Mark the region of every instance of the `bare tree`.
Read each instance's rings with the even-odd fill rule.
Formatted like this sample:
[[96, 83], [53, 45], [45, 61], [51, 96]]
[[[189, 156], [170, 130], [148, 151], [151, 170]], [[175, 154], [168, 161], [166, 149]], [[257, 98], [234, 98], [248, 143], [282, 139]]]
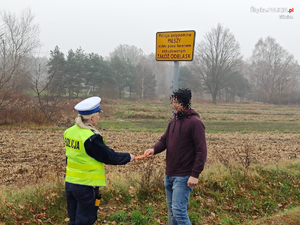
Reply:
[[110, 53], [110, 58], [114, 58], [112, 57], [117, 56], [121, 59], [123, 59], [130, 62], [131, 64], [136, 65], [138, 64], [140, 60], [144, 55], [143, 50], [133, 45], [132, 46], [128, 45], [125, 44], [125, 45], [120, 44], [119, 46], [115, 48], [113, 52]]
[[29, 8], [21, 12], [20, 16], [18, 17], [14, 14], [8, 12], [2, 11], [0, 14], [0, 81], [0, 106], [7, 97], [10, 91], [16, 89], [20, 82], [16, 82], [20, 77], [27, 73], [27, 66], [28, 58], [30, 58], [34, 50], [38, 48], [40, 44], [38, 37], [39, 33], [39, 29], [38, 25], [34, 24], [34, 17]]
[[[129, 92], [129, 96], [131, 97], [132, 92], [135, 87], [134, 86], [134, 68], [140, 61], [144, 56], [144, 53], [142, 49], [138, 48], [133, 45], [121, 44], [115, 48], [113, 52], [110, 53], [110, 61], [114, 61], [114, 60], [116, 56], [118, 57], [127, 64], [131, 75], [127, 76], [127, 80], [125, 86], [121, 89], [128, 88]], [[119, 91], [119, 98], [120, 96], [120, 87], [118, 87]]]
[[299, 66], [293, 55], [289, 53], [278, 44], [273, 37], [267, 37], [264, 41], [261, 37], [255, 46], [250, 62], [250, 75], [254, 93], [257, 93], [254, 97], [255, 100], [260, 100], [271, 103], [277, 103], [281, 104], [282, 102], [287, 100], [289, 95], [292, 91], [296, 82], [299, 77]]
[[57, 117], [60, 113], [59, 108], [60, 110], [60, 95], [56, 93], [58, 92], [51, 90], [56, 87], [50, 83], [57, 77], [57, 73], [48, 73], [48, 59], [45, 57], [42, 58], [38, 57], [32, 57], [31, 62], [30, 75], [28, 78], [31, 82], [31, 88], [34, 92], [37, 97], [38, 105], [38, 110], [43, 114], [46, 119], [46, 123], [49, 124], [54, 121], [56, 121]]
[[154, 75], [155, 73], [155, 79], [157, 83], [156, 88], [156, 96], [161, 97], [169, 97], [172, 92], [172, 84], [174, 73], [174, 67], [173, 62], [169, 62], [165, 61], [164, 62], [155, 60], [155, 56], [152, 52], [151, 54], [147, 56], [148, 64], [149, 62], [152, 69]]
[[206, 34], [203, 41], [199, 44], [197, 46], [195, 50], [195, 59], [192, 64], [192, 68], [195, 74], [199, 77], [204, 88], [211, 94], [213, 103], [216, 104], [216, 99], [218, 92], [226, 86], [233, 75], [238, 72], [238, 67], [241, 61], [242, 57], [240, 53], [240, 48], [239, 44], [235, 39], [234, 35], [230, 33], [229, 29], [223, 27], [222, 25], [218, 24], [217, 28], [212, 28], [211, 32]]
[[149, 62], [146, 58], [142, 58], [139, 63], [136, 67], [136, 73], [135, 88], [138, 94], [140, 95], [141, 99], [154, 97], [155, 95], [155, 91], [156, 83], [155, 76], [153, 73], [151, 66]]

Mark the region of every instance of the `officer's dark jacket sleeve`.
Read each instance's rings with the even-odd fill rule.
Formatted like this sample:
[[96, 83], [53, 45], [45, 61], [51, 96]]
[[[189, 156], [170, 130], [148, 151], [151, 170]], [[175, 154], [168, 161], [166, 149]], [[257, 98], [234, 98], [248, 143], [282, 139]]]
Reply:
[[125, 153], [115, 152], [115, 151], [104, 144], [102, 136], [98, 134], [94, 134], [85, 141], [84, 146], [87, 154], [98, 161], [99, 161], [105, 164], [116, 165], [121, 165], [125, 164], [129, 162], [131, 158], [129, 153]]

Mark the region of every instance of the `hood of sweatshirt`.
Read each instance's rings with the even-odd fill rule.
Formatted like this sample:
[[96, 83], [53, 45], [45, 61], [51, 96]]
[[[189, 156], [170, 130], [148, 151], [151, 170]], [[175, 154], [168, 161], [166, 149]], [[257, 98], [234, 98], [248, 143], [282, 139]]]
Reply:
[[173, 118], [172, 122], [174, 123], [173, 126], [172, 132], [173, 134], [176, 126], [176, 123], [180, 123], [179, 134], [181, 134], [181, 131], [182, 123], [184, 123], [184, 119], [187, 118], [194, 116], [200, 118], [200, 115], [193, 109], [186, 109], [176, 114], [173, 114]]
[[191, 116], [195, 116], [199, 118], [200, 118], [200, 115], [193, 109], [186, 109], [176, 114], [174, 112], [173, 116], [173, 120], [183, 120], [183, 119]]

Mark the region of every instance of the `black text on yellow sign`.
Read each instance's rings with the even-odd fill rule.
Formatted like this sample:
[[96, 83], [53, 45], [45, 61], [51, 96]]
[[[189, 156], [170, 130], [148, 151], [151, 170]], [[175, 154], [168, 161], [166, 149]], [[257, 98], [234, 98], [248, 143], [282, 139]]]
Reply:
[[194, 46], [195, 38], [195, 31], [177, 31], [173, 32], [157, 32], [156, 35], [156, 60], [159, 61], [192, 61], [193, 59]]

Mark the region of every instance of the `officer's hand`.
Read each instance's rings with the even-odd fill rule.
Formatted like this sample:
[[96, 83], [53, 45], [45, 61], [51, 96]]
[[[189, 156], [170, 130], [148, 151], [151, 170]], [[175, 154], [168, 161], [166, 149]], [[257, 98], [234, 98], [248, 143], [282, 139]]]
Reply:
[[131, 158], [130, 161], [131, 162], [135, 161], [135, 156], [131, 154], [130, 155]]

